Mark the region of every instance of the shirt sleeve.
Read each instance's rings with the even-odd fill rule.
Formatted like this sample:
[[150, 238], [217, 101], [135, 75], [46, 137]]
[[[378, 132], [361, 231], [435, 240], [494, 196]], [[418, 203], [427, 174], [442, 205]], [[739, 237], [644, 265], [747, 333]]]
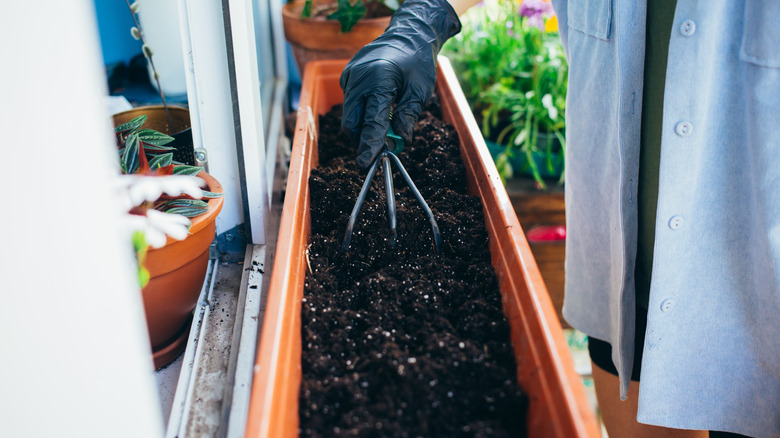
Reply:
[[567, 60], [567, 62], [569, 57], [568, 46], [568, 0], [551, 0], [558, 22], [558, 31]]

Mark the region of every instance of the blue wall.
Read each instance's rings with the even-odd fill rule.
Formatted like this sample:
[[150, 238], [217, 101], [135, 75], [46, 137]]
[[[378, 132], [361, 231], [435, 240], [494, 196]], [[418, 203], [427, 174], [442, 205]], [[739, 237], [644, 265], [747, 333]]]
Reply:
[[108, 65], [122, 61], [127, 62], [141, 52], [141, 43], [131, 36], [130, 29], [135, 25], [125, 0], [94, 0], [102, 49], [104, 64]]

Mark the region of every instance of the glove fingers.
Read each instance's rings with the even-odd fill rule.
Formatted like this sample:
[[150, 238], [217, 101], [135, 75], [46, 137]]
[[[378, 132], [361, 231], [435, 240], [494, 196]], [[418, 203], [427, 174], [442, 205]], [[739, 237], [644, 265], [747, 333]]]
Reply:
[[410, 144], [412, 140], [414, 125], [420, 115], [422, 108], [422, 102], [415, 100], [411, 100], [409, 101], [400, 103], [393, 112], [392, 125], [394, 131], [397, 135], [401, 136], [406, 144]]
[[[348, 64], [340, 78], [340, 84], [344, 92], [344, 106], [342, 120], [342, 130], [350, 136], [353, 142], [360, 140], [360, 152], [367, 150], [381, 149], [389, 125], [388, 121], [390, 104], [394, 99], [402, 77], [401, 73], [396, 65], [383, 59], [379, 59], [357, 65]], [[377, 152], [365, 159], [373, 158]]]
[[389, 128], [389, 115], [392, 102], [394, 98], [394, 89], [393, 91], [369, 95], [366, 99], [366, 105], [365, 116], [361, 133], [357, 162], [360, 167], [364, 169], [368, 168], [379, 153], [383, 150], [387, 133]]
[[[341, 87], [345, 90], [343, 108], [343, 112], [341, 125], [342, 131], [348, 135], [353, 143], [357, 142], [360, 136], [360, 130], [364, 116], [364, 99], [361, 93], [353, 90], [358, 90], [359, 88], [348, 82]], [[344, 82], [344, 75], [342, 75], [342, 82]]]

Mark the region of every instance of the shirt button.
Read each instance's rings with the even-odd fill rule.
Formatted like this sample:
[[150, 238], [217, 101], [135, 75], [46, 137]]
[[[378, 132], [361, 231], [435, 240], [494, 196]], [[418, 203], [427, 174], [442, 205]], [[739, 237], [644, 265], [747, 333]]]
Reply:
[[671, 217], [668, 224], [669, 228], [673, 230], [677, 230], [681, 228], [683, 226], [684, 220], [682, 216], [676, 215]]
[[663, 312], [666, 312], [672, 309], [674, 303], [672, 299], [666, 299], [664, 300], [663, 300], [660, 306], [660, 310]]
[[693, 131], [693, 126], [690, 122], [686, 121], [681, 121], [676, 124], [674, 130], [679, 136], [684, 137], [691, 135]]
[[688, 37], [694, 34], [696, 29], [696, 25], [694, 21], [690, 20], [686, 20], [681, 24], [680, 29], [680, 31], [682, 35]]

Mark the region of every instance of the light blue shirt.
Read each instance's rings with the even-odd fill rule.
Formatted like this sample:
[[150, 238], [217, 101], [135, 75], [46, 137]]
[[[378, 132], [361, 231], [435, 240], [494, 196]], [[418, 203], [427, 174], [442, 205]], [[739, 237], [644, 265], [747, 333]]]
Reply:
[[[780, 0], [713, 1], [678, 0], [669, 48], [666, 80], [654, 257], [637, 419], [641, 422], [682, 429], [719, 430], [761, 437], [780, 437]], [[621, 398], [626, 396], [634, 352], [635, 302], [634, 279], [637, 233], [637, 191], [645, 41], [646, 1], [598, 0], [553, 0], [570, 69], [567, 102], [566, 200], [567, 216], [566, 291], [563, 313], [568, 323], [589, 335], [610, 342], [621, 382]]]

